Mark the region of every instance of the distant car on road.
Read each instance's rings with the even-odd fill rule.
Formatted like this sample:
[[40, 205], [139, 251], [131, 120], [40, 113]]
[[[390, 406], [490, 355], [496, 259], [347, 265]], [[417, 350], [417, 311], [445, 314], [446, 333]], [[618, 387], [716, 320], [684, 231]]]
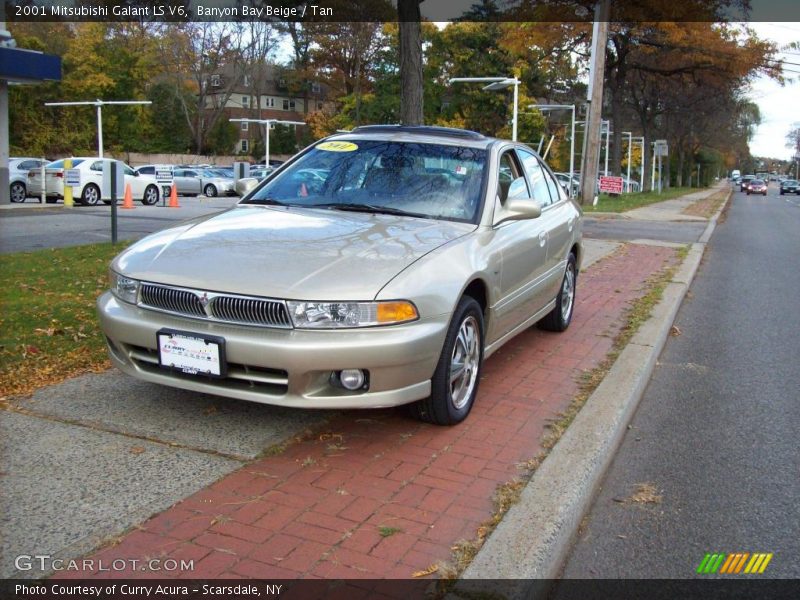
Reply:
[[767, 195], [768, 186], [767, 182], [761, 179], [754, 179], [749, 182], [747, 189], [747, 195], [759, 193], [765, 196]]
[[35, 169], [40, 169], [43, 164], [47, 164], [50, 160], [39, 158], [9, 158], [10, 201], [16, 203], [25, 202], [26, 198], [30, 195], [27, 186], [27, 176], [29, 171]]
[[789, 193], [800, 195], [800, 184], [797, 180], [789, 179], [784, 179], [780, 184], [780, 189], [779, 193], [782, 195]]
[[741, 178], [740, 185], [740, 192], [746, 192], [748, 187], [749, 183], [756, 178], [755, 175], [746, 175]]
[[[107, 204], [112, 204], [110, 199], [101, 197], [103, 170], [104, 163], [111, 162], [111, 159], [101, 159], [94, 157], [77, 157], [72, 159], [72, 168], [80, 171], [81, 185], [73, 188], [75, 203], [92, 206], [96, 205], [101, 201]], [[139, 200], [145, 205], [154, 205], [159, 201], [160, 193], [155, 177], [139, 174], [122, 162], [124, 174], [124, 186], [130, 184], [133, 198]], [[48, 203], [53, 203], [64, 196], [64, 158], [50, 163], [45, 168], [45, 189]], [[41, 175], [39, 169], [34, 169], [28, 172], [27, 183], [29, 191], [33, 196], [41, 194], [42, 186]]]

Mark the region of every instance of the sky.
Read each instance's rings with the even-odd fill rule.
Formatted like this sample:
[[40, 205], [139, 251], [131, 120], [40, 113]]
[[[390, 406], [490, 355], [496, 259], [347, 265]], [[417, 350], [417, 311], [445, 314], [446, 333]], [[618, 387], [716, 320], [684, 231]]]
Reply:
[[[786, 81], [783, 86], [767, 77], [761, 77], [754, 81], [748, 94], [749, 98], [759, 106], [762, 118], [762, 122], [750, 143], [751, 155], [790, 160], [793, 156], [793, 150], [786, 147], [786, 137], [795, 122], [800, 126], [800, 65], [800, 49], [778, 54], [776, 58], [798, 64], [785, 66], [786, 70], [797, 71], [785, 73]], [[776, 23], [754, 22], [749, 24], [760, 38], [776, 42], [780, 47], [792, 42], [800, 42], [800, 22], [784, 22]]]

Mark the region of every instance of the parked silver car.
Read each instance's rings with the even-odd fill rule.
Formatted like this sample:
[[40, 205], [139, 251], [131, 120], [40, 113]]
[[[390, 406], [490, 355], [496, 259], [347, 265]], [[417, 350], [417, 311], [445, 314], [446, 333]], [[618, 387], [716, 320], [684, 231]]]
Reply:
[[513, 337], [538, 321], [543, 328], [563, 332], [572, 320], [578, 271], [582, 255], [580, 208], [568, 198], [537, 154], [525, 145], [465, 131], [432, 127], [369, 126], [322, 140], [304, 150], [230, 209], [153, 234], [125, 250], [110, 265], [110, 290], [98, 299], [99, 316], [113, 363], [127, 373], [147, 381], [262, 403], [309, 408], [364, 408], [411, 404], [416, 417], [438, 424], [454, 424], [466, 418], [476, 398], [483, 360]]
[[40, 169], [42, 165], [50, 162], [49, 160], [38, 158], [9, 158], [9, 165], [10, 193], [10, 201], [17, 203], [25, 202], [26, 198], [30, 195], [27, 186], [27, 178], [29, 170]]
[[173, 181], [177, 188], [178, 194], [186, 196], [195, 196], [202, 194], [210, 197], [214, 197], [220, 195], [235, 195], [234, 180], [213, 172], [205, 168], [192, 168], [176, 167], [173, 171]]

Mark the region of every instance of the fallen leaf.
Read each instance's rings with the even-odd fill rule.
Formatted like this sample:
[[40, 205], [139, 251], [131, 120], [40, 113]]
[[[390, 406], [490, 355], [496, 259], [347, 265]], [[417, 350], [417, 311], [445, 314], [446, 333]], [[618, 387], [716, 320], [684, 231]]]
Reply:
[[673, 325], [670, 329], [670, 335], [674, 337], [680, 336], [682, 333], [681, 329], [678, 327]]
[[145, 452], [145, 448], [140, 446], [135, 446], [130, 448], [130, 452], [133, 454], [137, 455], [141, 454]]
[[417, 578], [426, 576], [436, 572], [439, 568], [439, 566], [434, 564], [435, 565], [430, 565], [427, 569], [419, 571], [412, 573], [412, 577]]

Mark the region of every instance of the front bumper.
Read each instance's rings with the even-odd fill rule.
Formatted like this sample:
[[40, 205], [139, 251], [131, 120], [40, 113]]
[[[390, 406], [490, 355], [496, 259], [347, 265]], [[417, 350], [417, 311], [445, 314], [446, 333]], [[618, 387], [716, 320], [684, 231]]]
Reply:
[[[223, 324], [170, 315], [125, 304], [106, 291], [97, 301], [101, 327], [107, 338], [109, 353], [113, 364], [128, 374], [150, 382], [261, 403], [291, 407], [340, 409], [389, 407], [405, 404], [430, 396], [430, 380], [438, 362], [449, 321], [448, 314], [403, 325], [347, 330], [324, 330], [276, 329]], [[162, 368], [158, 363], [156, 332], [164, 327], [199, 335], [224, 337], [228, 376], [220, 379], [183, 374]], [[331, 372], [355, 368], [369, 371], [369, 390], [349, 391], [330, 383]]]

